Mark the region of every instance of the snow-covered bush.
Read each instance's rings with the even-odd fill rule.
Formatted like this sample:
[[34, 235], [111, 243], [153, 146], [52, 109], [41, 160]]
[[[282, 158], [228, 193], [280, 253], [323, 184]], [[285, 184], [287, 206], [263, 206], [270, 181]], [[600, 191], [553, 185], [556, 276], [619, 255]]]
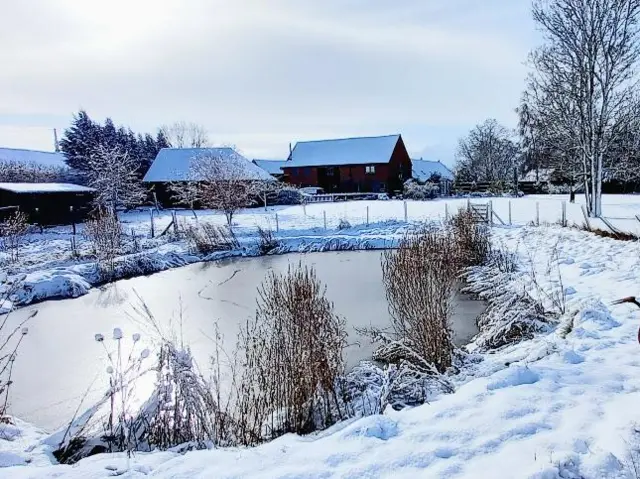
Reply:
[[204, 222], [200, 222], [195, 224], [190, 224], [184, 231], [188, 242], [193, 252], [206, 255], [218, 251], [228, 251], [238, 248], [238, 242], [230, 228], [227, 226], [222, 226]]
[[419, 357], [435, 366], [438, 372], [443, 372], [450, 366], [453, 346], [449, 324], [452, 306], [451, 301], [458, 269], [455, 259], [456, 252], [455, 241], [448, 230], [425, 226], [418, 230], [407, 234], [401, 241], [396, 250], [388, 250], [383, 253], [382, 262], [383, 281], [391, 315], [394, 339], [408, 341]]
[[24, 241], [25, 236], [28, 230], [28, 223], [26, 215], [19, 211], [16, 212], [8, 216], [4, 221], [0, 223], [0, 251], [6, 252], [11, 262], [15, 262], [19, 260], [20, 249]]
[[332, 303], [325, 298], [325, 290], [312, 269], [298, 265], [282, 275], [270, 274], [259, 290], [258, 308], [255, 317], [249, 320], [242, 329], [239, 342], [244, 357], [241, 366], [242, 375], [239, 385], [237, 418], [239, 442], [247, 445], [256, 444], [290, 432], [301, 434], [324, 428], [348, 416], [337, 393], [345, 367], [342, 354], [346, 343], [345, 320], [335, 314]]
[[438, 183], [428, 181], [424, 184], [420, 184], [414, 180], [408, 180], [404, 185], [403, 198], [414, 200], [427, 200], [436, 198], [440, 193], [440, 187]]
[[69, 181], [71, 175], [67, 168], [61, 167], [46, 166], [35, 162], [26, 162], [11, 160], [0, 160], [0, 182], [5, 182], [14, 183], [18, 182], [27, 183], [40, 183], [63, 182]]
[[259, 243], [258, 246], [259, 250], [262, 255], [266, 255], [273, 251], [274, 249], [278, 247], [279, 243], [275, 236], [273, 231], [270, 227], [264, 228], [258, 226]]
[[276, 196], [275, 203], [277, 205], [297, 205], [303, 203], [303, 197], [302, 193], [298, 189], [291, 187], [284, 187], [278, 191]]
[[86, 238], [91, 244], [98, 261], [98, 265], [100, 272], [108, 278], [111, 278], [115, 265], [115, 261], [121, 251], [123, 233], [122, 226], [118, 217], [112, 210], [100, 209], [96, 215], [85, 223], [84, 230], [84, 234]]
[[455, 242], [456, 250], [455, 258], [458, 263], [458, 267], [462, 268], [484, 264], [487, 260], [491, 250], [490, 233], [490, 229], [485, 225], [478, 222], [471, 211], [462, 208], [458, 213], [451, 218], [449, 225]]

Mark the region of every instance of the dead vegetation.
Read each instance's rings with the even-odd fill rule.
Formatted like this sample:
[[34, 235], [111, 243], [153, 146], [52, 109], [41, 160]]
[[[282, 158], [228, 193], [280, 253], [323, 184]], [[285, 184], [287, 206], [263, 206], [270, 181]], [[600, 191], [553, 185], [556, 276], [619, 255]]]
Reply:
[[115, 269], [115, 262], [121, 251], [123, 236], [122, 226], [117, 215], [110, 210], [104, 209], [99, 209], [97, 213], [85, 223], [84, 230], [84, 235], [91, 244], [98, 261], [98, 266], [102, 274], [108, 277], [112, 276]]
[[18, 262], [20, 255], [20, 250], [24, 242], [29, 227], [27, 217], [24, 213], [18, 211], [8, 216], [0, 225], [0, 251], [7, 252], [10, 262]]
[[259, 238], [258, 247], [261, 255], [266, 255], [270, 253], [278, 247], [279, 243], [275, 236], [274, 232], [270, 227], [264, 228], [260, 226], [257, 227]]
[[338, 382], [344, 375], [343, 349], [346, 345], [345, 321], [334, 313], [333, 305], [325, 296], [325, 290], [312, 269], [299, 265], [290, 267], [287, 273], [282, 275], [271, 274], [260, 289], [256, 317], [248, 320], [241, 334], [240, 344], [243, 352], [242, 377], [239, 383], [237, 420], [239, 441], [246, 445], [256, 444], [290, 432], [301, 434], [324, 428], [348, 416], [343, 400], [339, 396]]
[[239, 247], [238, 241], [229, 227], [203, 222], [198, 222], [194, 224], [184, 227], [184, 233], [192, 251], [199, 254], [206, 255], [220, 251], [230, 251]]

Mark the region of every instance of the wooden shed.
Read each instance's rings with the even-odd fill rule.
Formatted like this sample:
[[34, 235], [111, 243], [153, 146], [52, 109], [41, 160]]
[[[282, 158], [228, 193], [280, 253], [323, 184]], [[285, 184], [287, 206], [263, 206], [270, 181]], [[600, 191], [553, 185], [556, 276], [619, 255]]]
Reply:
[[94, 190], [88, 187], [67, 183], [0, 183], [0, 211], [3, 217], [15, 207], [28, 216], [29, 222], [44, 225], [60, 225], [83, 221], [91, 209], [91, 204], [94, 194]]

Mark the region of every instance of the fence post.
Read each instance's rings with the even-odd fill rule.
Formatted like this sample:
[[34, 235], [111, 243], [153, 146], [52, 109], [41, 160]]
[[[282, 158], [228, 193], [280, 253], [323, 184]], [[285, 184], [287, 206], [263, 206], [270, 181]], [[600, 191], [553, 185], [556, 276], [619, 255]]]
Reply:
[[324, 229], [327, 230], [327, 225], [326, 210], [323, 210]]
[[74, 237], [76, 234], [76, 223], [75, 219], [74, 210], [73, 206], [70, 206], [70, 213], [72, 224], [72, 230]]
[[509, 200], [508, 203], [508, 215], [509, 225], [512, 225], [512, 213], [511, 204], [511, 200]]
[[150, 218], [151, 234], [151, 238], [154, 238], [155, 236], [154, 221], [153, 214], [153, 210], [151, 207], [149, 210], [150, 214]]
[[367, 204], [366, 209], [366, 224], [368, 227], [369, 223], [369, 207]]
[[470, 199], [467, 199], [467, 211], [471, 211], [471, 204]]
[[174, 234], [178, 235], [178, 227], [177, 218], [177, 214], [175, 210], [173, 210], [172, 213], [172, 220], [173, 224]]
[[275, 213], [276, 232], [279, 232], [279, 222], [278, 213]]
[[540, 222], [539, 215], [539, 202], [536, 202], [536, 226], [539, 226]]
[[448, 221], [449, 219], [448, 204], [449, 203], [445, 202], [445, 220]]
[[304, 199], [302, 205], [303, 209], [303, 213], [305, 217], [307, 216], [306, 207], [306, 202], [304, 202]]
[[491, 199], [488, 203], [488, 217], [490, 226], [493, 226], [493, 214], [492, 201]]
[[562, 201], [562, 226], [565, 227], [567, 226], [566, 207], [566, 201]]
[[405, 200], [403, 204], [404, 204], [404, 221], [407, 222], [408, 222], [408, 212], [407, 201]]

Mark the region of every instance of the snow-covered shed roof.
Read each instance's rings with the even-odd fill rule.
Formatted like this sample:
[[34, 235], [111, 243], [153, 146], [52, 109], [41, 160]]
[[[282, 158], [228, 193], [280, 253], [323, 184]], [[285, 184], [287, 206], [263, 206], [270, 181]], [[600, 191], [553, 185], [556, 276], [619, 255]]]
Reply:
[[0, 183], [0, 190], [9, 191], [15, 193], [90, 193], [96, 191], [92, 188], [69, 183]]
[[315, 141], [297, 142], [285, 167], [329, 166], [346, 165], [388, 163], [400, 138], [399, 134], [384, 136], [336, 139]]
[[454, 178], [452, 171], [439, 161], [431, 161], [419, 159], [412, 159], [412, 177], [421, 182], [426, 182], [434, 174], [439, 174], [443, 179], [453, 180]]
[[[194, 166], [196, 162], [208, 157], [221, 159], [229, 164], [229, 171], [237, 169], [243, 172], [246, 180], [273, 180], [270, 174], [257, 166], [231, 148], [226, 147], [222, 148], [162, 148], [142, 181], [147, 182], [196, 181], [203, 178], [194, 177], [195, 171]], [[221, 180], [226, 179], [221, 176]]]
[[56, 152], [49, 152], [33, 150], [23, 149], [6, 148], [0, 147], [0, 162], [18, 162], [26, 164], [36, 164], [41, 166], [57, 168], [67, 168], [65, 161], [65, 157], [62, 153]]
[[274, 160], [258, 159], [254, 159], [253, 163], [267, 172], [272, 175], [279, 175], [283, 174], [282, 167], [288, 162], [281, 160]]

